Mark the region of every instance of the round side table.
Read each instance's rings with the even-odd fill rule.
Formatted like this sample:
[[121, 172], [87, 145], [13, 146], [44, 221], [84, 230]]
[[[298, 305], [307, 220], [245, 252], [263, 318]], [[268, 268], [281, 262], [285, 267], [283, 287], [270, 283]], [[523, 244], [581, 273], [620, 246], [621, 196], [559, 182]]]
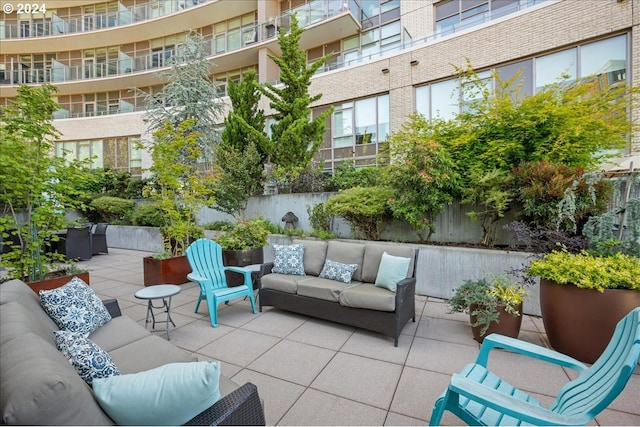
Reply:
[[[180, 292], [181, 290], [180, 286], [163, 284], [161, 285], [156, 285], [148, 286], [135, 292], [135, 298], [146, 300], [148, 301], [145, 323], [145, 329], [149, 323], [152, 323], [152, 332], [159, 332], [166, 331], [168, 340], [170, 340], [169, 332], [170, 330], [170, 325], [176, 326], [170, 316], [171, 301], [172, 297]], [[153, 309], [163, 309], [166, 313], [166, 320], [160, 321], [161, 320], [156, 321]], [[166, 323], [166, 329], [155, 331], [155, 323]], [[153, 300], [162, 299], [161, 305], [154, 305]]]

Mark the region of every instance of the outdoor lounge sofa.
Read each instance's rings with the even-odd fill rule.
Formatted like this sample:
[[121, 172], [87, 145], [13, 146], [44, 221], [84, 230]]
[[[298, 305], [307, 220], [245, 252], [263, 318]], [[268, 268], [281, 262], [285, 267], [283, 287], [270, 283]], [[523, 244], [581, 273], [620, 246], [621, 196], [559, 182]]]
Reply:
[[[260, 277], [259, 306], [261, 312], [263, 307], [268, 306], [378, 332], [394, 338], [394, 345], [398, 346], [398, 337], [410, 318], [415, 322], [415, 268], [417, 252], [414, 248], [405, 245], [364, 242], [309, 240], [293, 240], [293, 245], [303, 245], [303, 271], [292, 274], [273, 272], [274, 262], [266, 263], [261, 266]], [[327, 260], [343, 264], [357, 265], [349, 283], [326, 277]], [[387, 263], [386, 259], [407, 260], [408, 264], [402, 272], [402, 278], [389, 289], [381, 282], [380, 277], [396, 267]], [[275, 263], [278, 264], [278, 247], [274, 245]], [[379, 275], [380, 264], [386, 251], [385, 263]]]
[[[12, 280], [0, 285], [0, 411], [2, 424], [29, 425], [114, 425], [114, 421], [105, 413], [95, 397], [91, 387], [82, 378], [67, 359], [56, 347], [53, 333], [59, 328], [42, 308], [39, 296], [20, 280]], [[103, 301], [112, 319], [89, 335], [89, 339], [106, 351], [122, 374], [138, 373], [176, 362], [195, 362], [194, 357], [172, 344], [163, 337], [155, 335], [127, 316], [122, 316], [116, 300]], [[249, 382], [241, 386], [220, 375], [219, 385], [221, 398], [207, 409], [194, 417], [186, 424], [205, 425], [265, 425], [264, 413], [256, 387]]]

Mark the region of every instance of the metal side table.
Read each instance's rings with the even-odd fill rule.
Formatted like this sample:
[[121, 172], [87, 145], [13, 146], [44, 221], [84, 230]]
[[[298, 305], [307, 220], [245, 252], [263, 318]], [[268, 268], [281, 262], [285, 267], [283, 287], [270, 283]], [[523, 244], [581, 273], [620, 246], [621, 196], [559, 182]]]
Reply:
[[[168, 340], [170, 340], [169, 331], [170, 333], [170, 325], [176, 326], [171, 317], [170, 311], [171, 305], [171, 300], [174, 295], [178, 294], [181, 290], [180, 286], [174, 285], [155, 285], [146, 287], [135, 292], [134, 296], [139, 299], [148, 300], [145, 324], [145, 329], [149, 323], [152, 323], [152, 332], [159, 332], [166, 331]], [[166, 313], [166, 320], [160, 321], [161, 320], [156, 321], [153, 309], [163, 309]], [[155, 323], [166, 323], [166, 329], [155, 331]], [[154, 305], [153, 300], [162, 299], [162, 305]]]

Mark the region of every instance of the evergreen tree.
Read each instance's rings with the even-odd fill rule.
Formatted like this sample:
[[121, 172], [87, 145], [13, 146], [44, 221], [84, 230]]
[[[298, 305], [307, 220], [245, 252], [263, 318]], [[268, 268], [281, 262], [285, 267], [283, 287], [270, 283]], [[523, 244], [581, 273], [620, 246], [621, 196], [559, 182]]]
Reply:
[[325, 129], [325, 122], [332, 112], [332, 108], [327, 110], [315, 118], [311, 119], [311, 110], [310, 105], [321, 98], [322, 94], [311, 96], [308, 91], [311, 77], [325, 62], [330, 55], [321, 58], [308, 67], [305, 51], [299, 49], [299, 42], [303, 29], [299, 28], [295, 13], [291, 18], [291, 26], [288, 32], [281, 27], [278, 40], [283, 56], [267, 55], [280, 67], [280, 80], [284, 86], [280, 88], [268, 83], [261, 87], [262, 93], [270, 99], [270, 106], [278, 112], [274, 116], [276, 123], [271, 127], [272, 134], [270, 143], [262, 149], [269, 155], [269, 160], [280, 170], [280, 174], [286, 176], [291, 180], [295, 179], [301, 170], [308, 166], [320, 146]]
[[213, 64], [207, 61], [206, 44], [202, 36], [192, 30], [186, 35], [184, 45], [179, 48], [175, 55], [169, 58], [170, 70], [157, 73], [159, 77], [168, 82], [159, 94], [150, 94], [138, 89], [134, 90], [144, 95], [147, 106], [147, 118], [150, 132], [162, 129], [167, 121], [175, 128], [188, 119], [195, 119], [191, 130], [199, 135], [198, 142], [204, 158], [211, 159], [214, 144], [220, 140], [216, 126], [224, 110], [224, 105], [220, 98], [215, 84], [211, 78]]
[[236, 83], [231, 82], [228, 87], [228, 92], [233, 108], [225, 120], [225, 128], [221, 135], [222, 140], [217, 148], [216, 161], [218, 178], [215, 187], [215, 208], [237, 218], [242, 216], [248, 200], [253, 195], [260, 194], [262, 189], [262, 180], [266, 156], [265, 152], [260, 152], [258, 147], [263, 146], [268, 139], [264, 131], [265, 123], [264, 111], [258, 108], [261, 93], [258, 88], [255, 71], [251, 70], [245, 74], [240, 82]]
[[231, 148], [244, 152], [248, 145], [252, 142], [256, 144], [260, 153], [261, 159], [266, 160], [266, 154], [259, 148], [265, 146], [268, 141], [265, 131], [265, 119], [264, 110], [257, 108], [261, 97], [261, 93], [258, 88], [256, 74], [254, 70], [250, 70], [243, 75], [243, 79], [239, 83], [229, 82], [228, 88], [228, 93], [233, 109], [229, 113], [225, 121], [225, 128], [221, 135], [220, 150], [225, 150]]

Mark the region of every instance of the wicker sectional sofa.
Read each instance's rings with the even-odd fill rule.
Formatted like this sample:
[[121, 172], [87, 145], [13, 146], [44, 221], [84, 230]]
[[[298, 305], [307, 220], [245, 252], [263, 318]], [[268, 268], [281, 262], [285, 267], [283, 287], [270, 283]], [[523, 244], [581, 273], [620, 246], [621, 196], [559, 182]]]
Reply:
[[[302, 244], [304, 248], [303, 260], [304, 268], [304, 275], [273, 273], [274, 262], [263, 264], [260, 273], [259, 308], [270, 306], [289, 311], [336, 322], [381, 333], [394, 338], [394, 345], [398, 346], [398, 337], [406, 324], [411, 318], [415, 323], [415, 268], [417, 252], [414, 248], [405, 245], [334, 240], [327, 241], [307, 239], [303, 240], [293, 240], [292, 244]], [[385, 252], [390, 256], [410, 259], [406, 277], [398, 282], [396, 292], [375, 285], [381, 260]], [[350, 283], [318, 277], [322, 271], [326, 260], [357, 265]]]
[[[0, 285], [0, 412], [2, 424], [25, 425], [114, 425], [114, 421], [104, 412], [95, 398], [91, 388], [56, 347], [53, 332], [59, 329], [42, 308], [39, 296], [22, 281], [13, 280]], [[89, 339], [106, 351], [116, 364], [121, 374], [137, 373], [175, 362], [194, 362], [195, 358], [160, 336], [151, 334], [148, 330], [127, 316], [122, 316], [116, 300], [103, 301], [112, 319], [89, 335]], [[204, 425], [265, 425], [264, 413], [255, 385], [248, 383], [241, 386], [221, 375], [219, 383], [221, 398], [210, 407], [190, 420], [187, 424]]]

